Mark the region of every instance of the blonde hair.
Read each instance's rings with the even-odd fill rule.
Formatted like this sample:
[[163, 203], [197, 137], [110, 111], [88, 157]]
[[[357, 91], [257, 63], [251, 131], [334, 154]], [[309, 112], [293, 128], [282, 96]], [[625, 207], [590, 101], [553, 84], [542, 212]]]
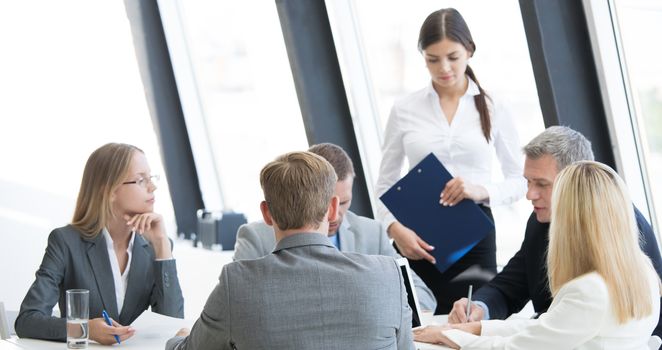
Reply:
[[272, 217], [279, 229], [284, 230], [301, 228], [312, 225], [316, 230], [326, 215], [331, 199], [334, 194], [337, 177], [333, 167], [324, 158], [310, 152], [292, 152], [279, 157], [265, 166], [262, 170], [260, 176], [260, 182]]
[[85, 237], [92, 238], [99, 234], [102, 230], [114, 216], [111, 203], [111, 196], [117, 187], [121, 185], [128, 172], [134, 153], [143, 151], [134, 146], [120, 143], [108, 143], [94, 151], [89, 157], [85, 166], [71, 225], [78, 229]]
[[614, 170], [603, 164], [591, 161], [581, 161], [569, 166], [560, 172], [553, 189], [549, 249], [547, 258], [549, 283], [551, 292], [554, 297], [563, 285], [574, 278], [590, 272], [598, 272], [606, 282], [616, 317], [621, 324], [632, 319], [640, 319], [652, 313], [651, 297], [647, 274], [652, 265], [648, 257], [641, 251], [638, 232], [631, 202], [624, 183]]

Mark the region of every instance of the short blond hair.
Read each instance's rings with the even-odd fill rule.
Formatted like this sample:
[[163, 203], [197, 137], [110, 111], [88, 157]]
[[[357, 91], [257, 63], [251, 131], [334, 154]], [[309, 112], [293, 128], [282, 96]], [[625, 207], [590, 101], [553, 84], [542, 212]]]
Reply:
[[603, 164], [591, 161], [581, 161], [567, 167], [559, 173], [553, 189], [549, 248], [547, 260], [550, 289], [554, 296], [565, 283], [586, 273], [597, 272], [606, 282], [614, 312], [621, 324], [633, 319], [641, 319], [651, 314], [653, 309], [647, 275], [647, 271], [653, 267], [650, 260], [641, 250], [639, 243], [639, 234], [634, 215], [633, 207], [624, 183], [614, 170]]
[[85, 166], [71, 225], [80, 230], [84, 237], [92, 238], [99, 234], [102, 230], [114, 216], [111, 203], [111, 196], [117, 187], [121, 185], [128, 173], [133, 156], [137, 152], [144, 153], [138, 147], [121, 143], [108, 143], [95, 150], [89, 157]]
[[283, 155], [266, 165], [260, 173], [260, 181], [269, 210], [275, 223], [280, 230], [296, 229], [311, 226], [318, 229], [327, 212], [331, 199], [334, 194], [337, 177], [333, 167], [324, 158], [310, 152], [292, 152]]

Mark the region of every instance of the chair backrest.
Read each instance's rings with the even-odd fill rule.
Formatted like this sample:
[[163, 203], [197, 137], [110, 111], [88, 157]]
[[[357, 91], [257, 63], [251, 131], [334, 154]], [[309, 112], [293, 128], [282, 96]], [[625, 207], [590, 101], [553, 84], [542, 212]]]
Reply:
[[648, 343], [649, 347], [650, 350], [658, 350], [662, 344], [662, 340], [660, 337], [656, 336], [651, 336]]
[[3, 302], [0, 302], [0, 339], [9, 339], [10, 337], [10, 328]]

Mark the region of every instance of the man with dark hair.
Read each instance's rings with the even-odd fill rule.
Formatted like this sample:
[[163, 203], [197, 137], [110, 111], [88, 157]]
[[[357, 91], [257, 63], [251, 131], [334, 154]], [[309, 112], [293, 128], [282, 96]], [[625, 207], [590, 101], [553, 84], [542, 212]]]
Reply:
[[327, 239], [329, 222], [336, 220], [339, 202], [333, 191], [338, 179], [331, 165], [321, 157], [309, 152], [292, 152], [279, 157], [261, 170], [260, 181], [264, 194], [260, 207], [265, 222], [274, 228], [277, 244], [273, 253], [259, 259], [237, 261], [224, 265], [219, 281], [190, 333], [184, 328], [165, 345], [168, 350], [179, 349], [253, 349], [414, 349], [411, 326], [412, 312], [408, 305], [402, 275], [395, 259], [388, 257], [339, 252]]
[[[330, 240], [341, 252], [353, 252], [372, 255], [384, 255], [399, 258], [380, 222], [375, 220], [357, 215], [349, 210], [352, 198], [352, 191], [355, 174], [352, 161], [344, 150], [339, 146], [329, 143], [322, 143], [310, 147], [308, 151], [325, 158], [333, 167], [338, 178], [335, 188], [335, 194], [340, 199], [338, 218], [329, 223], [328, 235]], [[262, 221], [242, 225], [238, 231], [233, 260], [255, 259], [266, 255], [272, 252], [276, 243], [275, 236], [272, 229]], [[414, 284], [421, 308], [427, 310], [436, 310], [436, 301], [432, 292], [419, 277], [412, 271]]]
[[[547, 282], [546, 260], [551, 212], [551, 202], [553, 185], [558, 173], [569, 165], [578, 161], [594, 159], [590, 142], [580, 133], [565, 126], [554, 126], [548, 128], [528, 143], [523, 149], [526, 157], [524, 169], [524, 176], [528, 182], [527, 200], [531, 200], [534, 210], [527, 223], [524, 240], [520, 249], [511, 259], [501, 272], [474, 294], [469, 320], [474, 321], [486, 319], [504, 319], [512, 314], [520, 311], [530, 299], [537, 314], [545, 312], [551, 304], [552, 298]], [[662, 276], [662, 261], [655, 236], [650, 225], [639, 211], [634, 209], [642, 244], [642, 249], [651, 260], [658, 274]], [[467, 322], [466, 311], [467, 299], [463, 298], [455, 302], [449, 317], [449, 323], [460, 323]], [[654, 334], [658, 335], [662, 334], [662, 326], [658, 324]]]

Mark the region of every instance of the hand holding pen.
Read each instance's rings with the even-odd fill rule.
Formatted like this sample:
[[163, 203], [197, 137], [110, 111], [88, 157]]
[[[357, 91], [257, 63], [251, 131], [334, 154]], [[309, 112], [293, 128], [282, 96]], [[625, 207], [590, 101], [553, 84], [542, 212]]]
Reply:
[[[107, 321], [104, 317], [97, 317], [99, 318], [90, 319], [89, 322], [90, 339], [102, 345], [110, 345], [122, 342], [134, 335], [135, 331], [131, 326], [123, 326], [109, 317]], [[109, 316], [106, 312], [104, 316]]]
[[467, 298], [462, 298], [458, 300], [454, 303], [451, 311], [448, 316], [448, 323], [453, 324], [458, 324], [476, 321], [480, 321], [484, 319], [484, 314], [485, 310], [480, 306], [472, 301], [473, 293], [472, 286], [470, 286], [470, 290]]
[[[110, 318], [105, 310], [103, 310], [102, 313], [102, 315], [105, 321], [109, 326], [113, 326], [113, 324]], [[117, 343], [120, 344], [121, 344], [121, 342], [119, 336], [116, 334], [114, 334], [114, 337]]]

